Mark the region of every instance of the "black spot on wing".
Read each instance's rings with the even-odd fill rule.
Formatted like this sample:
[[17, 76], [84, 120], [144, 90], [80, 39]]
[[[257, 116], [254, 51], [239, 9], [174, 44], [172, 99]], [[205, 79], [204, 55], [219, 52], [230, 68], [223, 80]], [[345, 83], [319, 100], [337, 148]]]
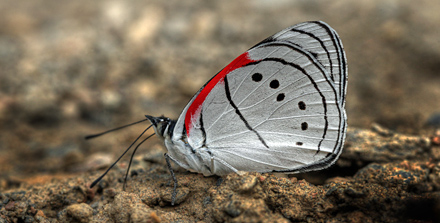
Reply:
[[261, 81], [263, 77], [261, 73], [254, 73], [252, 76], [252, 80], [255, 82], [257, 82]]
[[285, 97], [285, 94], [284, 93], [280, 93], [279, 95], [278, 93], [276, 100], [279, 101], [283, 101]]
[[308, 123], [307, 122], [303, 122], [302, 124], [301, 122], [301, 129], [304, 131], [308, 129]]
[[280, 85], [279, 81], [275, 79], [271, 81], [269, 85], [272, 89], [277, 89]]
[[298, 104], [298, 106], [300, 109], [301, 110], [305, 110], [306, 108], [306, 104], [302, 101], [301, 100]]

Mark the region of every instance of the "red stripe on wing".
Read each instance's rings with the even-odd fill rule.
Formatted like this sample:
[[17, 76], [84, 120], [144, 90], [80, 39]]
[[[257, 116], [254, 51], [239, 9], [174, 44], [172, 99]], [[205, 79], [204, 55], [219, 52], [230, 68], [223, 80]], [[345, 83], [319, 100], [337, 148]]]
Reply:
[[189, 107], [185, 116], [185, 126], [188, 138], [192, 129], [192, 120], [198, 120], [201, 110], [202, 105], [208, 95], [215, 86], [219, 83], [223, 82], [225, 76], [232, 71], [236, 69], [244, 66], [252, 62], [257, 62], [254, 60], [250, 59], [248, 54], [249, 53], [245, 52], [234, 60], [222, 70], [207, 83], [194, 100]]

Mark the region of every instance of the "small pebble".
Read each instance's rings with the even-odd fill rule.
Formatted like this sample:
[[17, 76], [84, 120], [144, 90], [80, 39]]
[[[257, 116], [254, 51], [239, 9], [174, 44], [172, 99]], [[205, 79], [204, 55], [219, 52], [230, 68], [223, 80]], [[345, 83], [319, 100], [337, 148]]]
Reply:
[[67, 207], [67, 213], [74, 219], [80, 222], [89, 222], [90, 218], [91, 217], [93, 213], [93, 210], [88, 204], [82, 203], [78, 204], [73, 204]]
[[238, 191], [244, 193], [250, 191], [256, 186], [257, 182], [257, 178], [256, 176], [248, 175], [249, 176], [244, 176], [241, 181], [241, 183], [238, 188]]
[[224, 209], [225, 213], [234, 218], [239, 216], [239, 214], [240, 216], [242, 212], [238, 207], [238, 203], [233, 201], [231, 201]]
[[[189, 189], [185, 187], [179, 187], [177, 188], [177, 192], [176, 199], [174, 205], [180, 204], [181, 203], [186, 200], [189, 194]], [[167, 203], [170, 203], [171, 205], [172, 199], [172, 192], [173, 188], [167, 188], [167, 190], [163, 190], [160, 196], [161, 200]]]
[[15, 209], [15, 203], [16, 202], [12, 201], [8, 203], [7, 203], [5, 207], [5, 210], [10, 211], [16, 210]]

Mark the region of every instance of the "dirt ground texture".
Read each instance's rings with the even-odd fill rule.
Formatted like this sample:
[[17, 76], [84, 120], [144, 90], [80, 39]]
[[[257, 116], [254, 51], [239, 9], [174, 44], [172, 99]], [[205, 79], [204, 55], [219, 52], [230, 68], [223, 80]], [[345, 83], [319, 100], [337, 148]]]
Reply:
[[[0, 0], [0, 222], [294, 222], [440, 222], [440, 28], [440, 4], [435, 1], [384, 0], [288, 1], [176, 1], [126, 1], [66, 1], [46, 0], [24, 1]], [[170, 204], [173, 184], [163, 156], [166, 150], [155, 136], [142, 145], [135, 156], [125, 192], [122, 187], [129, 156], [124, 157], [95, 188], [89, 190], [89, 185], [122, 153], [145, 128], [147, 124], [142, 124], [89, 141], [84, 140], [84, 136], [143, 119], [145, 114], [176, 118], [190, 98], [209, 79], [237, 56], [263, 39], [288, 26], [310, 20], [324, 20], [339, 33], [347, 55], [349, 70], [347, 99], [348, 129], [344, 150], [337, 164], [326, 170], [288, 176], [253, 173], [206, 177], [191, 173], [173, 164], [179, 184], [176, 206]]]

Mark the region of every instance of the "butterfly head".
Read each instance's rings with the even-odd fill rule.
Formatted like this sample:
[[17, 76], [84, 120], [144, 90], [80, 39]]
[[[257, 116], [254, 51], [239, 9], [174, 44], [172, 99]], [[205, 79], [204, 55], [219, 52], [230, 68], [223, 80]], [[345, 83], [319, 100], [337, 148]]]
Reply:
[[173, 128], [175, 124], [175, 121], [163, 116], [158, 117], [148, 116], [150, 115], [145, 115], [145, 116], [151, 123], [152, 124], [155, 131], [158, 136], [163, 139], [167, 137], [171, 137], [172, 135]]

